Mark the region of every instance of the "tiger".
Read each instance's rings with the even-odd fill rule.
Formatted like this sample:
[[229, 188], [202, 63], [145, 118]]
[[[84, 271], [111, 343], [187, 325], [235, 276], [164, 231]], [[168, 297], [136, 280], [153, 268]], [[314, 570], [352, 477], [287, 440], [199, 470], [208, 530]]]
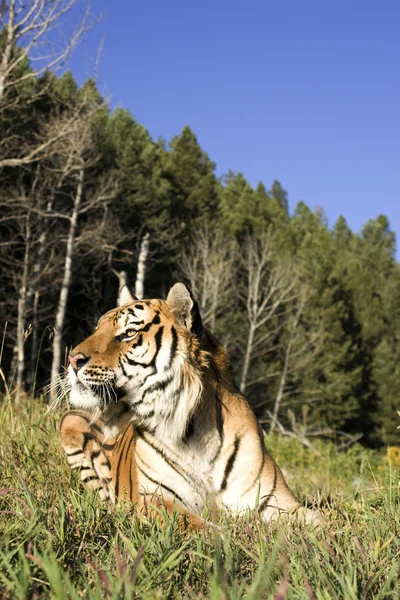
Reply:
[[71, 468], [80, 470], [82, 480], [88, 488], [98, 491], [100, 497], [113, 503], [126, 500], [135, 505], [138, 512], [148, 512], [150, 506], [163, 507], [169, 512], [178, 510], [192, 527], [199, 528], [204, 523], [203, 512], [206, 506], [221, 507], [233, 515], [244, 515], [250, 508], [267, 522], [284, 515], [306, 523], [321, 524], [323, 520], [318, 512], [302, 506], [287, 486], [281, 470], [265, 447], [262, 430], [249, 403], [234, 383], [226, 351], [211, 332], [203, 326], [198, 304], [189, 288], [181, 281], [172, 286], [166, 299], [137, 300], [125, 285], [120, 289], [117, 306], [101, 317], [94, 332], [70, 352], [67, 376], [71, 409], [60, 422], [60, 442]]

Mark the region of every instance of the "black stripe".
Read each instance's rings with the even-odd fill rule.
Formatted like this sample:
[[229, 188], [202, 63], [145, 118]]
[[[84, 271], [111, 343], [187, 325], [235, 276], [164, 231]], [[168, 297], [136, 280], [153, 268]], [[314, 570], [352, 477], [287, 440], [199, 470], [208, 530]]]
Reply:
[[124, 433], [122, 438], [118, 449], [119, 453], [118, 461], [117, 466], [115, 478], [115, 495], [118, 499], [119, 491], [119, 475], [121, 466], [123, 450], [129, 438], [127, 435], [127, 432], [129, 428], [127, 428]]
[[[156, 360], [162, 345], [162, 339], [164, 327], [162, 325], [158, 330], [154, 337], [155, 342], [156, 346], [156, 350], [154, 355], [150, 362], [146, 363], [142, 363], [128, 357], [128, 355], [124, 357], [126, 361], [129, 365], [134, 366], [141, 366], [142, 368], [155, 367]], [[151, 326], [153, 323], [147, 324]], [[141, 331], [145, 331], [144, 327]]]
[[83, 454], [82, 449], [75, 451], [71, 453], [66, 452], [67, 456], [70, 457], [76, 456], [80, 454]]
[[171, 413], [171, 412], [175, 410], [175, 406], [179, 403], [179, 399], [183, 391], [184, 387], [184, 373], [185, 372], [181, 371], [180, 376], [180, 381], [178, 389], [176, 389], [172, 397], [171, 396], [171, 401], [169, 404], [169, 408], [168, 417]]
[[261, 464], [260, 466], [257, 474], [253, 481], [253, 482], [242, 494], [242, 496], [246, 495], [249, 492], [259, 479], [263, 469], [265, 462], [265, 454], [263, 451]]
[[271, 498], [275, 492], [277, 480], [277, 469], [275, 464], [273, 464], [274, 468], [274, 478], [273, 485], [270, 492], [267, 496], [264, 497], [264, 499], [258, 507], [257, 511], [260, 512], [264, 511], [268, 506]]
[[165, 389], [173, 380], [174, 379], [174, 375], [173, 374], [161, 381], [153, 384], [148, 387], [143, 393], [142, 396], [142, 402], [146, 395], [152, 392], [161, 391]]
[[83, 414], [79, 411], [77, 411], [71, 410], [62, 417], [60, 424], [64, 421], [65, 418], [71, 415], [76, 416], [78, 416], [85, 420], [87, 422], [89, 422], [89, 419]]
[[160, 318], [158, 314], [159, 313], [157, 313], [153, 320], [141, 329], [142, 332], [147, 332], [151, 328], [153, 324], [159, 324], [160, 322]]
[[[127, 356], [124, 357], [126, 361], [129, 365], [134, 366], [141, 366], [142, 368], [146, 368], [153, 367], [154, 371], [151, 375], [155, 373], [155, 365], [157, 357], [161, 348], [162, 342], [162, 337], [164, 328], [162, 325], [158, 330], [154, 337], [156, 345], [156, 350], [154, 355], [150, 362], [146, 363], [142, 363], [130, 358]], [[146, 378], [147, 379], [149, 375]]]
[[129, 376], [124, 367], [122, 361], [122, 360], [119, 356], [118, 361], [118, 363], [123, 373], [123, 375], [130, 379], [132, 377], [130, 376]]
[[171, 328], [172, 341], [170, 351], [170, 356], [169, 367], [171, 367], [176, 354], [178, 343], [178, 335], [175, 327], [173, 325]]
[[132, 503], [133, 501], [133, 482], [132, 478], [133, 462], [133, 452], [132, 452], [130, 457], [129, 470], [129, 488], [130, 486], [129, 492], [129, 496]]
[[157, 332], [154, 337], [156, 345], [156, 351], [153, 357], [153, 358], [149, 364], [149, 366], [155, 366], [157, 357], [161, 348], [162, 343], [162, 339], [164, 327], [160, 326]]
[[227, 461], [221, 485], [220, 492], [224, 491], [226, 489], [227, 485], [228, 478], [233, 468], [238, 452], [240, 444], [241, 438], [236, 436], [234, 444], [234, 448], [232, 452]]
[[101, 451], [99, 450], [97, 451], [96, 451], [91, 454], [91, 458], [92, 460], [96, 458], [100, 455]]
[[144, 460], [140, 455], [138, 451], [136, 450], [135, 454], [137, 459], [148, 469], [153, 470], [151, 466], [145, 461]]
[[92, 440], [96, 439], [96, 438], [93, 433], [87, 432], [83, 432], [84, 440], [84, 442], [82, 448], [84, 450], [89, 441]]
[[138, 428], [137, 435], [159, 455], [167, 464], [191, 486], [196, 485], [195, 481], [190, 475], [187, 471], [183, 470], [181, 466], [172, 459], [166, 455], [165, 451], [159, 448], [145, 437], [145, 435]]
[[246, 490], [242, 495], [246, 495], [255, 484], [259, 478], [262, 472], [265, 463], [266, 451], [265, 445], [264, 442], [262, 430], [260, 425], [258, 425], [258, 433], [259, 437], [260, 449], [262, 456], [262, 460], [261, 465], [255, 478], [252, 484]]
[[[124, 459], [126, 461], [131, 444], [129, 443], [126, 446], [125, 450], [125, 454]], [[127, 427], [128, 434], [128, 438], [131, 432], [129, 427]], [[132, 438], [130, 438], [129, 442], [131, 442], [132, 440]]]
[[102, 433], [103, 433], [103, 430], [95, 423], [93, 423], [89, 426], [92, 428], [96, 430], [97, 432]]
[[224, 427], [222, 411], [222, 405], [218, 391], [217, 390], [215, 397], [216, 422], [218, 432], [220, 439], [220, 444], [216, 453], [210, 462], [211, 465], [214, 465], [220, 454], [224, 443], [224, 432], [223, 427]]
[[151, 370], [143, 379], [141, 386], [142, 388], [146, 383], [148, 378], [156, 374], [157, 372], [156, 368], [153, 366], [152, 365]]
[[[127, 427], [124, 433], [125, 442], [123, 446], [120, 451], [120, 455], [117, 467], [115, 491], [115, 495], [118, 499], [119, 490], [120, 486], [119, 477], [120, 466], [122, 460], [126, 461], [129, 450], [131, 447], [131, 443], [132, 439], [126, 434], [130, 432], [130, 427]], [[132, 481], [131, 477], [132, 457], [132, 452], [131, 457], [129, 468], [129, 481], [130, 489], [126, 490], [129, 497], [132, 502]], [[128, 439], [129, 443], [126, 443]]]
[[150, 477], [138, 464], [137, 466], [138, 470], [150, 481], [156, 485], [156, 486], [164, 489], [171, 495], [179, 501], [182, 505], [187, 506], [185, 502], [183, 500], [177, 493], [167, 486], [166, 485], [159, 482]]
[[188, 421], [186, 427], [184, 437], [187, 443], [194, 434], [194, 416], [192, 416]]
[[223, 425], [222, 405], [218, 390], [217, 390], [215, 398], [216, 402], [215, 407], [216, 405], [216, 425], [220, 438], [222, 444], [224, 438]]
[[87, 483], [91, 481], [96, 481], [100, 483], [99, 477], [95, 475], [93, 476], [89, 476], [85, 478], [82, 478], [82, 481], [85, 483]]
[[143, 363], [130, 358], [127, 354], [125, 357], [124, 355], [124, 359], [129, 365], [134, 366], [140, 366], [144, 368], [148, 367], [150, 363]]
[[196, 361], [198, 361], [200, 357], [202, 352], [202, 348], [200, 346], [196, 348], [195, 347], [194, 356]]
[[111, 451], [114, 449], [115, 445], [115, 443], [111, 444], [102, 443], [101, 445], [104, 450]]
[[61, 429], [62, 426], [65, 419], [69, 416], [77, 416], [83, 419], [86, 423], [90, 424], [90, 419], [80, 411], [76, 410], [72, 410], [68, 412], [61, 418], [61, 419], [59, 427]]
[[134, 402], [131, 401], [130, 406], [132, 410], [133, 406], [137, 406], [141, 404], [142, 404], [143, 401], [141, 397], [140, 399]]

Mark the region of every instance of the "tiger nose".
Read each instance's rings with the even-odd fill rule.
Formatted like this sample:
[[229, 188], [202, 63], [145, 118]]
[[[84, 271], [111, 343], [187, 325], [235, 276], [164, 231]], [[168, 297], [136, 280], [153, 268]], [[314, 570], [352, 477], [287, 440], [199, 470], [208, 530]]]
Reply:
[[69, 361], [73, 369], [76, 373], [91, 360], [91, 356], [86, 356], [82, 353], [78, 353], [75, 355], [70, 354], [69, 357]]

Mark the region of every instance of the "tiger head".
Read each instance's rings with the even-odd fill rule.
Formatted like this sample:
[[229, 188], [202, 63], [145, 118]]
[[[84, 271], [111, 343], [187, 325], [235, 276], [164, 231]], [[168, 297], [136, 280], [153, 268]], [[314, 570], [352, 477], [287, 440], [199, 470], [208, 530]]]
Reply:
[[102, 413], [105, 420], [111, 421], [117, 415], [128, 412], [130, 420], [162, 433], [178, 438], [182, 435], [200, 399], [202, 388], [201, 373], [207, 363], [207, 352], [201, 349], [202, 323], [197, 303], [188, 288], [181, 282], [172, 287], [166, 300], [138, 300], [132, 296], [125, 285], [120, 292], [118, 306], [101, 317], [93, 334], [73, 349], [69, 355], [68, 380], [70, 391], [70, 403], [75, 407]]

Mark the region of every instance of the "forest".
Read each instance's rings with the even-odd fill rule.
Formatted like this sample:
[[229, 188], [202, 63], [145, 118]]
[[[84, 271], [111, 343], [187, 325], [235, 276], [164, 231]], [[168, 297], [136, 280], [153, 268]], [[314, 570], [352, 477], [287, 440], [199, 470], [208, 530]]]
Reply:
[[218, 178], [215, 165], [188, 124], [170, 140], [152, 139], [144, 126], [122, 107], [112, 111], [91, 78], [79, 87], [70, 71], [56, 71], [68, 48], [41, 68], [31, 57], [32, 30], [24, 31], [31, 17], [6, 14], [8, 24], [15, 17], [15, 27], [4, 27], [0, 36], [0, 261], [1, 389], [17, 405], [24, 396], [40, 395], [62, 375], [69, 349], [91, 332], [101, 314], [115, 306], [119, 283], [126, 276], [138, 298], [164, 297], [175, 280], [186, 281], [197, 298], [205, 325], [218, 336], [229, 354], [238, 387], [247, 395], [267, 434], [276, 431], [303, 437], [318, 436], [354, 440], [373, 447], [398, 443], [398, 424], [400, 365], [400, 266], [396, 259], [395, 236], [385, 215], [370, 219], [359, 233], [351, 231], [343, 215], [330, 227], [321, 208], [311, 209], [302, 201], [289, 211], [287, 193], [278, 180], [251, 186], [242, 173], [229, 172]]

